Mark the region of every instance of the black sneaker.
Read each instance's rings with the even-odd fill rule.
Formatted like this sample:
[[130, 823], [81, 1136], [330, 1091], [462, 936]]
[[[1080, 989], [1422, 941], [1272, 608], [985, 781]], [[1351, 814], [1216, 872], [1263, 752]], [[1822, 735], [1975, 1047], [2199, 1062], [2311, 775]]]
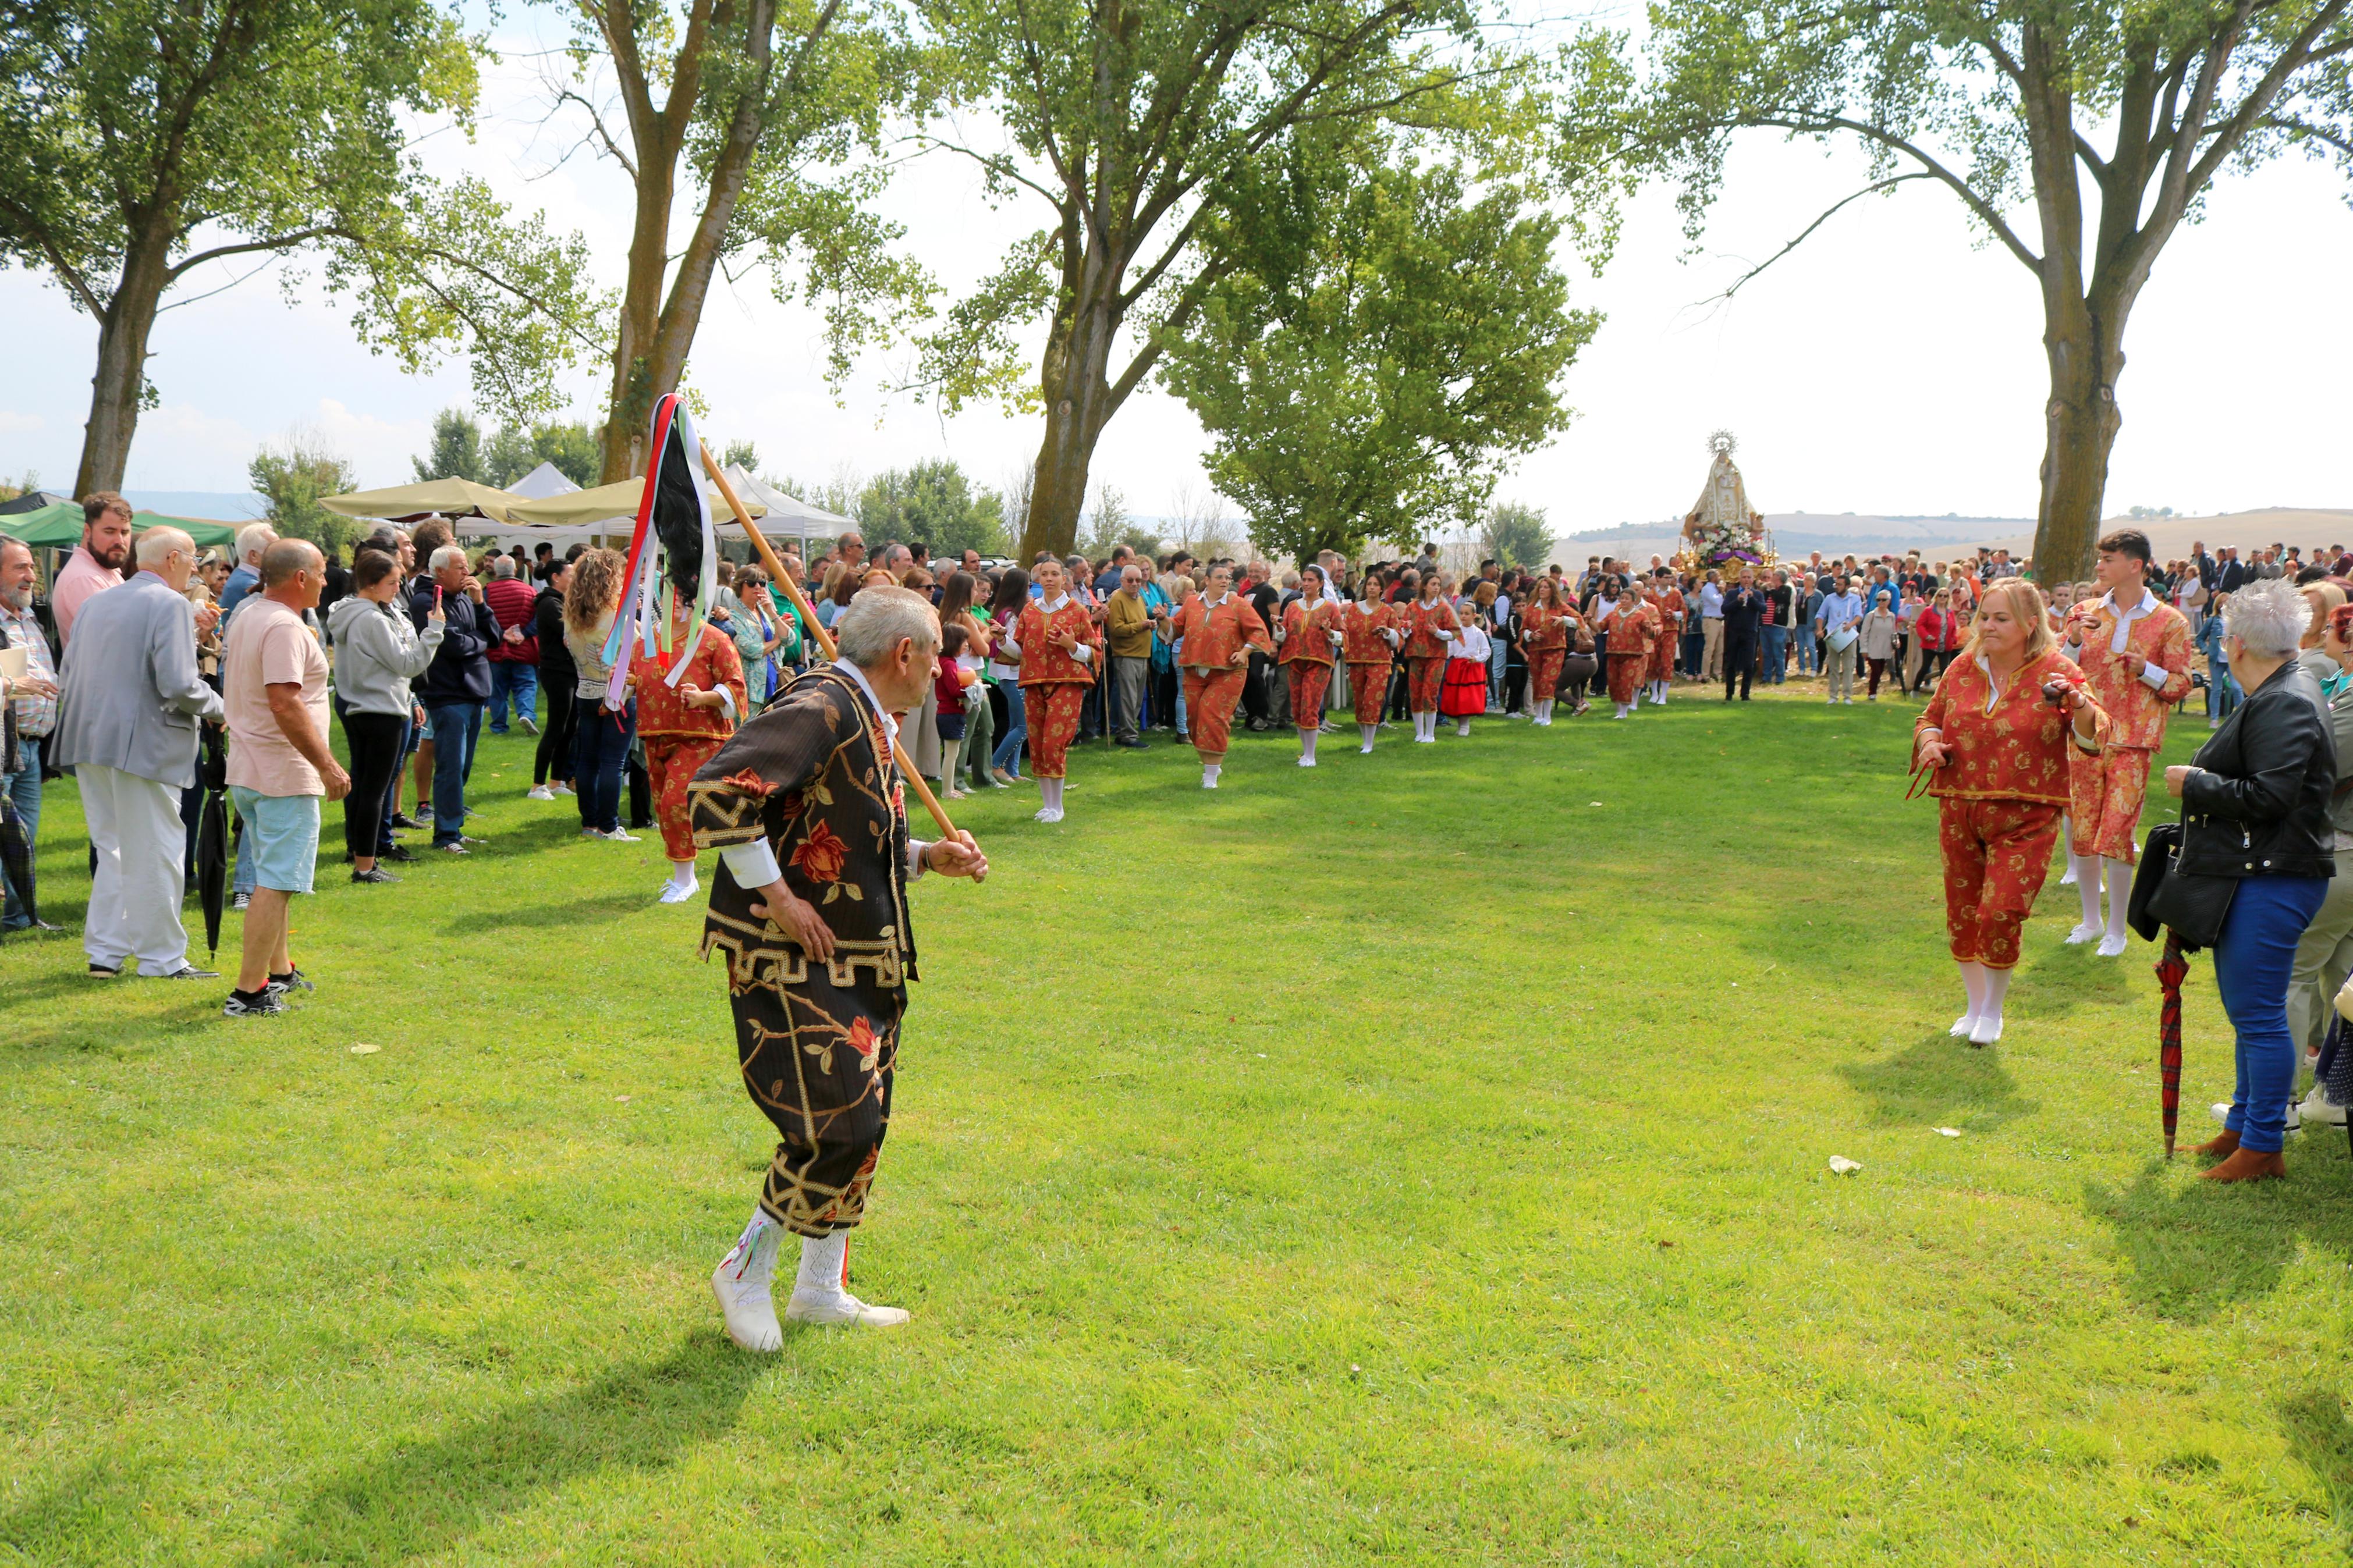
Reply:
[[172, 981], [199, 980], [219, 978], [219, 973], [203, 970], [185, 963], [180, 968], [168, 973], [148, 974], [142, 971], [139, 978]]
[[266, 986], [262, 992], [253, 994], [234, 989], [223, 1006], [223, 1016], [232, 1018], [280, 1015], [288, 1011], [282, 994]]
[[1149, 744], [1138, 737], [1130, 736], [1120, 739], [1116, 743], [1122, 747], [1134, 750], [1149, 750]]
[[374, 884], [397, 884], [401, 879], [382, 869], [380, 866], [364, 871], [355, 870], [351, 874], [350, 880], [354, 883]]
[[390, 848], [380, 851], [376, 858], [379, 861], [413, 862], [417, 858], [414, 851], [406, 846], [395, 843]]
[[121, 977], [121, 969], [120, 965], [111, 966], [103, 965], [93, 962], [88, 964], [87, 974], [91, 978], [112, 979]]
[[413, 818], [404, 812], [396, 812], [388, 819], [389, 825], [396, 829], [407, 830], [415, 830], [426, 827], [426, 824]]
[[233, 909], [237, 910], [245, 910], [249, 907], [250, 896], [245, 893], [238, 893], [234, 895], [232, 902]]
[[285, 994], [295, 991], [316, 992], [315, 984], [296, 967], [283, 974], [272, 974], [268, 977], [265, 989]]

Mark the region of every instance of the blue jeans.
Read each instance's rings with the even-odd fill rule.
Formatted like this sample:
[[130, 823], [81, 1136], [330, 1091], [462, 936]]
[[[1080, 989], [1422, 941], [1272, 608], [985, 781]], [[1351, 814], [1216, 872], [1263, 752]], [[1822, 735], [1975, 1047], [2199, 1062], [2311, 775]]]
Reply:
[[495, 734], [502, 735], [508, 732], [508, 711], [511, 699], [515, 715], [536, 722], [537, 693], [537, 670], [534, 665], [517, 662], [495, 662], [490, 666], [492, 690], [489, 701], [490, 730]]
[[1787, 672], [1787, 627], [1776, 624], [1761, 627], [1762, 661], [1763, 665], [1762, 679], [1767, 685], [1785, 682]]
[[437, 704], [427, 709], [436, 745], [433, 782], [434, 845], [438, 847], [458, 842], [462, 836], [465, 816], [464, 795], [480, 731], [484, 704], [473, 700]]
[[1681, 653], [1683, 674], [1695, 678], [1700, 674], [1704, 663], [1705, 640], [1704, 630], [1693, 630], [1684, 634], [1681, 640]]
[[1797, 668], [1799, 675], [1813, 673], [1819, 667], [1819, 650], [1816, 638], [1810, 627], [1795, 628], [1797, 642]]
[[999, 741], [991, 760], [992, 769], [1006, 771], [1018, 778], [1018, 761], [1021, 748], [1026, 741], [1026, 706], [1018, 689], [1007, 682], [1008, 716], [1007, 732]]
[[[25, 770], [0, 782], [20, 818], [28, 851], [36, 847], [42, 797], [41, 752], [44, 737], [19, 737]], [[22, 929], [30, 925], [32, 913], [22, 905], [11, 886], [5, 897], [5, 914], [0, 921], [8, 929]]]
[[2225, 1129], [2240, 1135], [2242, 1147], [2260, 1152], [2276, 1152], [2283, 1147], [2285, 1112], [2296, 1076], [2299, 1054], [2287, 1021], [2286, 997], [2297, 941], [2321, 906], [2327, 889], [2327, 878], [2262, 876], [2241, 879], [2213, 951], [2217, 991], [2235, 1031], [2235, 1089]]
[[624, 768], [635, 736], [633, 703], [617, 714], [604, 710], [600, 697], [574, 697], [576, 706], [574, 784], [583, 827], [602, 832], [617, 831]]

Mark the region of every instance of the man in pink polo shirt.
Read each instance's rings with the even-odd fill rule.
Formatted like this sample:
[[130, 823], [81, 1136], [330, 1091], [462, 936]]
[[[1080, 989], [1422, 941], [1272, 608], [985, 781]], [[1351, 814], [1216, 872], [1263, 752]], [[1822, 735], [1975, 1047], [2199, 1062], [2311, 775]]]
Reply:
[[86, 524], [80, 541], [53, 584], [50, 600], [61, 645], [70, 639], [72, 623], [83, 605], [96, 594], [119, 585], [124, 581], [122, 569], [130, 559], [132, 539], [132, 507], [119, 493], [99, 490], [82, 500]]

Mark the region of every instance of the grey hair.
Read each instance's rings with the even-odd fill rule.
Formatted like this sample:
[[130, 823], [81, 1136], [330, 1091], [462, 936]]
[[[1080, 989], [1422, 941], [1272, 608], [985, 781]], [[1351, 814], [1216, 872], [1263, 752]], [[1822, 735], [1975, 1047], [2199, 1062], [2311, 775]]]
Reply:
[[269, 523], [256, 521], [237, 531], [234, 540], [237, 560], [241, 564], [250, 562], [251, 558], [265, 551], [280, 537]]
[[887, 658], [902, 639], [912, 639], [918, 647], [935, 653], [941, 643], [941, 628], [935, 610], [925, 596], [912, 590], [878, 584], [858, 590], [831, 629], [842, 659], [864, 668], [875, 667]]
[[492, 558], [491, 566], [493, 578], [501, 580], [511, 578], [515, 574], [515, 563], [511, 555], [500, 554]]
[[2248, 584], [2232, 596], [2223, 613], [2226, 635], [2238, 637], [2245, 650], [2260, 658], [2278, 658], [2295, 654], [2310, 625], [2311, 610], [2303, 592], [2284, 577]]
[[174, 551], [185, 551], [194, 561], [195, 548], [192, 537], [179, 529], [161, 525], [151, 528], [138, 536], [134, 547], [136, 563], [142, 568], [160, 567]]
[[434, 550], [427, 563], [431, 570], [437, 571], [452, 564], [462, 566], [468, 565], [466, 552], [462, 548], [454, 544], [447, 544]]

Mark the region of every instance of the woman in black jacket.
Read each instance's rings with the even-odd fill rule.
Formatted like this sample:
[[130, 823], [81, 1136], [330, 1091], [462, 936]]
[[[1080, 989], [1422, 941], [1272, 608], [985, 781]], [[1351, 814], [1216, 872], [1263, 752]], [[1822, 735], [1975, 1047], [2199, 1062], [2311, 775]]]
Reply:
[[2236, 1087], [2223, 1132], [2198, 1152], [2226, 1157], [2204, 1176], [2228, 1182], [2284, 1175], [2281, 1148], [2299, 1056], [2286, 1017], [2287, 991], [2297, 942], [2322, 903], [2335, 865], [2329, 808], [2336, 773], [2333, 742], [2321, 716], [2321, 694], [2295, 657], [2311, 615], [2303, 595], [2284, 579], [2253, 582], [2232, 597], [2225, 613], [2225, 646], [2232, 672], [2249, 694], [2186, 765], [2167, 768], [2166, 788], [2183, 801], [2181, 873], [2233, 879], [2237, 883], [2213, 950], [2218, 991], [2236, 1034]]
[[553, 801], [558, 793], [572, 794], [577, 712], [573, 696], [577, 681], [576, 667], [564, 640], [564, 595], [571, 581], [574, 558], [569, 556], [555, 564], [533, 606], [533, 631], [540, 650], [540, 679], [549, 694], [548, 722], [540, 738], [533, 761], [534, 781], [528, 798]]

